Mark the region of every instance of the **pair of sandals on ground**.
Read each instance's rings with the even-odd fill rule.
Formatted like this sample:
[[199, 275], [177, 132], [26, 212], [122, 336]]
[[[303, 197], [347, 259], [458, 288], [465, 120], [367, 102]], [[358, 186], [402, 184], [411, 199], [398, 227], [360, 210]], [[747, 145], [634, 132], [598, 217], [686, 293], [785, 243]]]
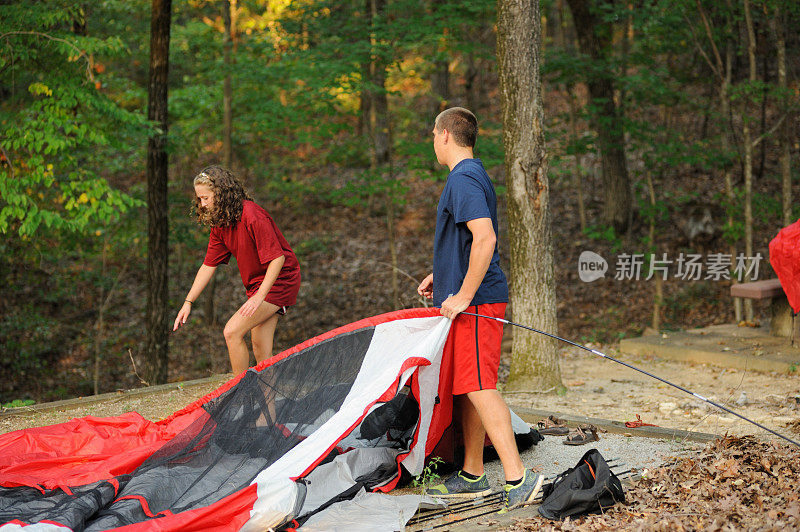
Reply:
[[556, 417], [551, 415], [538, 423], [538, 432], [543, 435], [558, 436], [565, 435], [568, 437], [562, 442], [566, 445], [581, 445], [599, 440], [598, 432], [598, 428], [591, 424], [580, 424], [576, 429], [570, 429], [565, 421]]

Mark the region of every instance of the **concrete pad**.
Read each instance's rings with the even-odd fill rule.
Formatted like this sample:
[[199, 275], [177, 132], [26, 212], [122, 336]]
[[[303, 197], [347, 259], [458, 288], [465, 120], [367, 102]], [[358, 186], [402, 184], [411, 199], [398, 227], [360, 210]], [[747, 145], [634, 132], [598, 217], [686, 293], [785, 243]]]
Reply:
[[800, 370], [800, 348], [792, 346], [789, 339], [770, 335], [767, 327], [742, 327], [732, 324], [710, 326], [705, 328], [648, 335], [637, 338], [623, 339], [620, 343], [620, 352], [632, 355], [652, 355], [671, 360], [696, 363], [703, 363], [717, 366], [768, 372], [779, 372], [783, 373]]
[[687, 441], [700, 442], [708, 442], [717, 439], [719, 435], [657, 426], [645, 426], [634, 428], [629, 428], [625, 426], [624, 422], [578, 415], [555, 413], [550, 410], [542, 410], [515, 406], [513, 410], [521, 419], [535, 428], [537, 423], [551, 415], [564, 420], [569, 427], [576, 427], [582, 424], [592, 424], [606, 432], [631, 436], [654, 438], [669, 441], [683, 442]]
[[96, 404], [133, 398], [150, 396], [174, 390], [186, 390], [205, 385], [211, 384], [220, 386], [232, 378], [233, 374], [219, 374], [209, 377], [186, 381], [176, 382], [118, 391], [89, 396], [36, 404], [24, 407], [4, 408], [0, 405], [0, 420], [11, 417], [40, 412], [65, 411], [75, 408], [84, 407]]

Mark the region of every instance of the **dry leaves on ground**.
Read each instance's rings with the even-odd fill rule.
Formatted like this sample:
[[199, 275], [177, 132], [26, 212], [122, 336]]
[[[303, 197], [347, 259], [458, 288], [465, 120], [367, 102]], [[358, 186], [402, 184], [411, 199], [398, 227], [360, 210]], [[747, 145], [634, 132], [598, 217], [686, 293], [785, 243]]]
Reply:
[[587, 531], [617, 529], [649, 531], [712, 530], [724, 531], [733, 530], [774, 531], [800, 528], [800, 450], [786, 445], [765, 442], [750, 436], [739, 438], [727, 437], [711, 443], [695, 457], [676, 459], [655, 470], [645, 472], [644, 476], [627, 487], [625, 504], [617, 505], [601, 515], [587, 516], [558, 523], [539, 517], [517, 522], [510, 530]]

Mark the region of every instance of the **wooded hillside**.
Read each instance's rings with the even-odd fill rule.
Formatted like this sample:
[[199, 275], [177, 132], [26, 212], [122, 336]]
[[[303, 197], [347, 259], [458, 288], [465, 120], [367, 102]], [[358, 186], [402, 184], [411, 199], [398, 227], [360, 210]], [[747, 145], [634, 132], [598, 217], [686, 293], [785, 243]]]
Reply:
[[[147, 142], [167, 134], [167, 257], [168, 321], [173, 319], [204, 256], [208, 233], [189, 218], [193, 176], [208, 163], [226, 163], [243, 179], [254, 198], [271, 213], [300, 259], [303, 282], [298, 302], [277, 327], [276, 352], [334, 327], [373, 314], [424, 304], [414, 290], [430, 269], [436, 204], [447, 170], [435, 163], [430, 132], [438, 110], [459, 104], [475, 111], [481, 128], [476, 150], [497, 185], [501, 204], [501, 256], [508, 263], [504, 149], [496, 41], [497, 13], [495, 1], [361, 0], [188, 0], [171, 2], [167, 131], [148, 110], [152, 2], [143, 0], [67, 1], [0, 1], [0, 375], [0, 402], [50, 400], [138, 386], [147, 378], [148, 221]], [[666, 1], [553, 0], [540, 2], [544, 115], [559, 332], [578, 341], [609, 342], [644, 331], [764, 319], [766, 307], [735, 306], [728, 288], [760, 252], [759, 279], [771, 276], [767, 245], [780, 228], [796, 220], [800, 50], [800, 4], [788, 0]], [[215, 288], [204, 293], [186, 327], [169, 335], [168, 379], [180, 381], [229, 370], [221, 326], [245, 299], [234, 263], [219, 270]], [[591, 250], [608, 261], [606, 277], [589, 283], [579, 279], [578, 257]], [[685, 271], [690, 257], [704, 268], [696, 280]], [[641, 258], [640, 276], [623, 268]]]

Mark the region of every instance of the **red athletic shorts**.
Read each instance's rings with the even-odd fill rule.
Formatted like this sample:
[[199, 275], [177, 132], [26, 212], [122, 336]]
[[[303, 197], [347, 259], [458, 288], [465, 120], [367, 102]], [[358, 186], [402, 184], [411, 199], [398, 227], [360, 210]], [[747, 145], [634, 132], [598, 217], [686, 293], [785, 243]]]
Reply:
[[[456, 395], [486, 389], [496, 389], [501, 351], [503, 324], [497, 321], [469, 315], [459, 314], [453, 322], [450, 335], [444, 347], [446, 356], [452, 350], [453, 370], [453, 394]], [[492, 304], [470, 305], [465, 311], [504, 319], [506, 303], [490, 303]]]

